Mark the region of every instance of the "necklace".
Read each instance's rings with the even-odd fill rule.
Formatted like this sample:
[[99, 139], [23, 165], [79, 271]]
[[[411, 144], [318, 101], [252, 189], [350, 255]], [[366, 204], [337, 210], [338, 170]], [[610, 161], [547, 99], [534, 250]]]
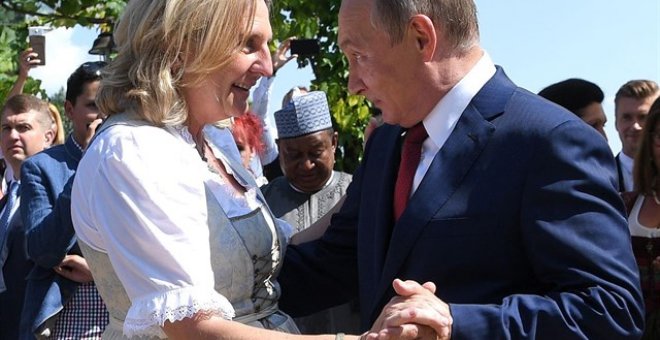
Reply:
[[652, 190], [651, 190], [654, 200], [657, 205], [660, 205], [660, 199], [658, 199], [657, 193], [655, 189], [654, 189]]

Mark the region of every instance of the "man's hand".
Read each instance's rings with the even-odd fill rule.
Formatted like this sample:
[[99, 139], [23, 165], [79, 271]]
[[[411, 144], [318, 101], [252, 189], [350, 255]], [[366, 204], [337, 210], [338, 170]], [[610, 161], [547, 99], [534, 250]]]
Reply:
[[414, 281], [404, 281], [397, 279], [393, 283], [394, 290], [399, 296], [394, 297], [383, 310], [381, 314], [374, 324], [371, 331], [364, 337], [368, 339], [395, 339], [401, 337], [419, 339], [439, 339], [443, 340], [450, 339], [451, 333], [452, 320], [449, 310], [449, 306], [434, 295], [436, 289], [435, 284], [428, 282], [422, 285]]
[[57, 266], [53, 268], [56, 273], [65, 277], [66, 278], [76, 282], [83, 283], [92, 282], [93, 278], [90, 270], [85, 259], [78, 255], [66, 255], [63, 261]]
[[103, 121], [100, 117], [88, 124], [84, 142], [82, 140], [82, 145], [86, 148], [93, 137], [95, 133], [97, 128]]

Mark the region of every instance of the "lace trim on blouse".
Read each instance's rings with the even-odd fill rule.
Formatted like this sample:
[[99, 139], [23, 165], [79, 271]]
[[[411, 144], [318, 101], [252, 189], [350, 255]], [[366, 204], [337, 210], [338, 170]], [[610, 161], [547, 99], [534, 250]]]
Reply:
[[164, 292], [161, 292], [133, 301], [124, 321], [123, 332], [127, 337], [142, 336], [153, 336], [165, 339], [165, 335], [161, 328], [167, 320], [172, 322], [181, 320], [199, 313], [206, 317], [217, 316], [230, 321], [235, 315], [234, 309], [229, 301], [223, 296], [219, 294], [212, 288], [185, 287]]

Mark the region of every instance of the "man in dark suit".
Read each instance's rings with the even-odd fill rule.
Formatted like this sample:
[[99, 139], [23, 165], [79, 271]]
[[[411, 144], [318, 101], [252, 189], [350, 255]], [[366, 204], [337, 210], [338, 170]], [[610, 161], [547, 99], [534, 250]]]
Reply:
[[26, 284], [26, 276], [34, 264], [27, 258], [25, 246], [25, 232], [24, 225], [19, 213], [20, 197], [20, 167], [24, 160], [50, 146], [54, 138], [53, 121], [49, 111], [47, 103], [33, 96], [20, 94], [12, 97], [4, 104], [0, 121], [0, 143], [5, 159], [13, 171], [14, 177], [9, 184], [7, 193], [0, 202], [0, 267], [2, 271], [0, 277], [0, 339], [18, 339], [20, 317], [23, 306], [24, 295]]
[[[380, 109], [387, 124], [375, 130], [369, 140], [363, 160], [347, 192], [347, 199], [322, 239], [288, 248], [280, 280], [283, 294], [279, 305], [295, 317], [359, 296], [363, 327], [414, 327], [414, 322], [433, 327], [441, 338], [466, 339], [526, 338], [567, 339], [639, 338], [644, 316], [637, 270], [631, 249], [623, 207], [615, 186], [614, 161], [605, 139], [574, 115], [514, 85], [479, 46], [475, 3], [471, 0], [400, 1], [396, 6], [382, 0], [343, 0], [339, 16], [339, 45], [349, 60], [349, 91], [365, 96]], [[394, 278], [434, 283], [438, 290], [412, 282], [392, 288]], [[384, 318], [377, 318], [384, 308]]]

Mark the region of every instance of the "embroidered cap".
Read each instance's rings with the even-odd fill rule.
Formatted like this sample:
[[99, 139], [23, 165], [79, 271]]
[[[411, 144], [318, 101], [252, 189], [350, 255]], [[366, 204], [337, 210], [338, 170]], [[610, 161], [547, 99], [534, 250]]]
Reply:
[[291, 101], [282, 109], [275, 112], [274, 115], [278, 133], [278, 138], [292, 138], [331, 128], [332, 126], [329, 109], [325, 93], [321, 91], [314, 91], [293, 97]]

